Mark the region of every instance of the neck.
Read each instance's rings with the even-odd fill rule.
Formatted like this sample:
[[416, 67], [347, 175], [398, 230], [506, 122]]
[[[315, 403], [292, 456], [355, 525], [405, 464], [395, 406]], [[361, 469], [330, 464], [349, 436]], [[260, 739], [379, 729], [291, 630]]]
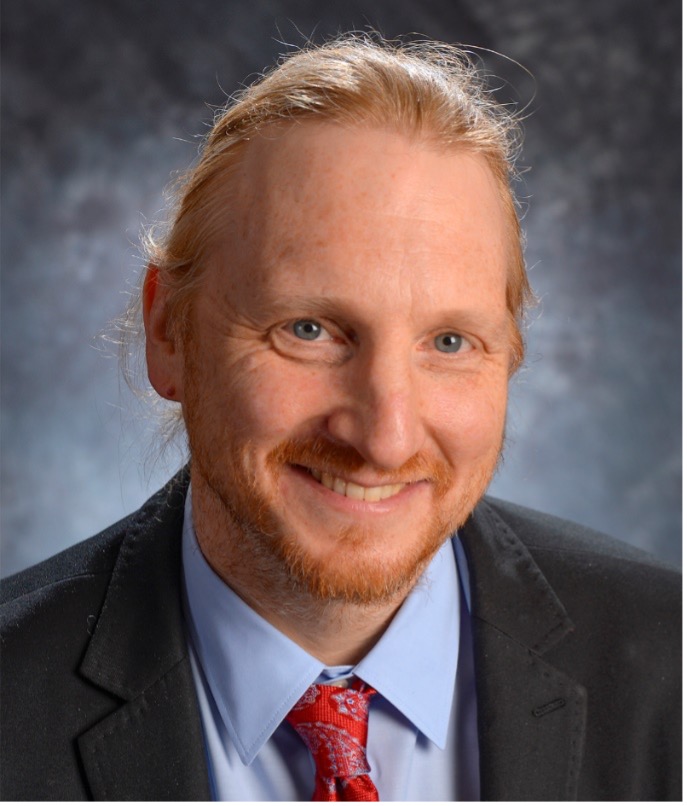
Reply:
[[196, 536], [205, 559], [219, 577], [252, 608], [277, 629], [327, 666], [354, 665], [366, 655], [379, 639], [402, 603], [411, 587], [390, 599], [370, 604], [363, 604], [335, 599], [325, 600], [315, 597], [301, 585], [295, 584], [288, 571], [264, 544], [259, 535], [247, 535], [232, 518], [216, 494], [205, 484], [193, 478], [193, 513]]

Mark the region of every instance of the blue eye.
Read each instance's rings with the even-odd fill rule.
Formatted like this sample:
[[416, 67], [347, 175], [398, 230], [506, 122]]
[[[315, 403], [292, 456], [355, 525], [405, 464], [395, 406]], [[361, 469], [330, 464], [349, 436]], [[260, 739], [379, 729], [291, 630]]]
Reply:
[[316, 322], [312, 320], [297, 320], [292, 326], [293, 333], [300, 339], [313, 341], [319, 338], [323, 331], [322, 327]]
[[439, 351], [446, 353], [454, 353], [460, 350], [464, 341], [463, 337], [454, 333], [442, 333], [434, 339], [434, 344]]

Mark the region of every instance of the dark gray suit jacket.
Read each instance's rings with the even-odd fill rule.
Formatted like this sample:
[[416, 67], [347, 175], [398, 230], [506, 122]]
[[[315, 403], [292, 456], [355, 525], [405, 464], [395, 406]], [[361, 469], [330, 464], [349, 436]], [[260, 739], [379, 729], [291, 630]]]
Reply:
[[[570, 523], [489, 499], [480, 503], [462, 533], [471, 573], [482, 792], [483, 800], [680, 800], [680, 575], [641, 552]], [[2, 653], [0, 795], [4, 799], [202, 800], [209, 797], [206, 757], [184, 631], [180, 595], [180, 539], [187, 476], [182, 473], [134, 514], [94, 538], [2, 583], [1, 623]]]

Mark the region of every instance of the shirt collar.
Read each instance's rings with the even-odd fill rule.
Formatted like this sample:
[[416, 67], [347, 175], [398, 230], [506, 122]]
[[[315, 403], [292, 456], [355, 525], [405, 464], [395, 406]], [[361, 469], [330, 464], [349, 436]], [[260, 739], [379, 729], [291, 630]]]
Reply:
[[459, 579], [451, 541], [446, 541], [406, 599], [380, 640], [355, 668], [355, 673], [380, 693], [409, 719], [423, 733], [441, 749], [445, 748], [457, 672], [460, 620]]
[[[262, 618], [213, 572], [200, 550], [193, 527], [190, 487], [185, 506], [182, 547], [186, 615], [190, 637], [224, 725], [243, 763], [249, 765], [296, 702], [325, 669], [320, 662]], [[379, 692], [436, 745], [445, 747], [457, 672], [459, 633], [459, 582], [453, 550], [448, 540], [441, 548], [376, 645], [352, 671]]]

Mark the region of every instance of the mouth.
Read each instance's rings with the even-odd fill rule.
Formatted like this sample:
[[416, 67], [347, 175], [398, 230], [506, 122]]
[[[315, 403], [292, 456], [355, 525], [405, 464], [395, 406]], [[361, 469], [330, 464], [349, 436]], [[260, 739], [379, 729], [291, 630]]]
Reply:
[[313, 468], [307, 468], [300, 466], [318, 482], [333, 492], [351, 499], [370, 502], [379, 502], [398, 494], [408, 485], [404, 483], [391, 484], [378, 486], [364, 486]]

